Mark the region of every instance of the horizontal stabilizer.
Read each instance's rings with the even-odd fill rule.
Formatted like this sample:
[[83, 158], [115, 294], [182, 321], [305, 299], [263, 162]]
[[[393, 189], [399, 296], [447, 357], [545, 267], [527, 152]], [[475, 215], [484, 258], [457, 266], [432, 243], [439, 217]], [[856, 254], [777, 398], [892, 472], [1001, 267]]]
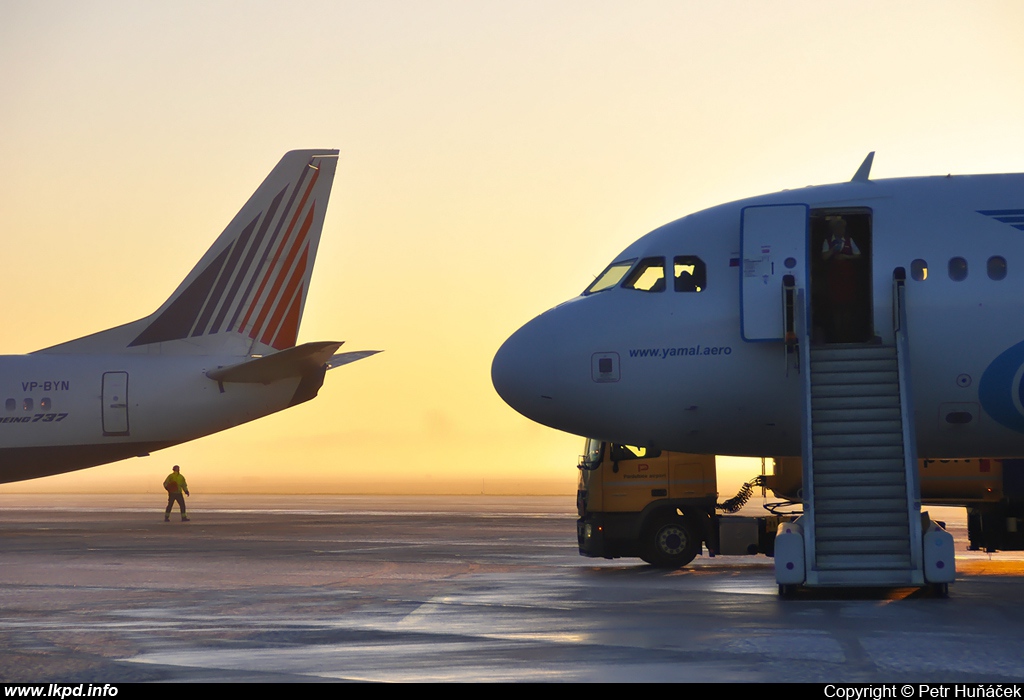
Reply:
[[367, 351], [355, 351], [336, 354], [329, 358], [326, 364], [328, 369], [332, 369], [373, 355], [382, 352], [377, 350], [371, 350]]
[[317, 370], [328, 362], [343, 343], [335, 341], [324, 341], [305, 344], [287, 349], [274, 354], [249, 360], [238, 364], [211, 370], [206, 373], [207, 377], [219, 382], [254, 383], [268, 384], [274, 381], [302, 376], [311, 371]]

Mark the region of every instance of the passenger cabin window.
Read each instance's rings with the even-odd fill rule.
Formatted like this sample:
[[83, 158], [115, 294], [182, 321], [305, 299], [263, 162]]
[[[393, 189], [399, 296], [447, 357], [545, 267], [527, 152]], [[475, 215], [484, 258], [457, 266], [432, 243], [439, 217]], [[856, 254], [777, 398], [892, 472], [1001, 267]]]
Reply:
[[34, 403], [32, 398], [25, 398], [23, 401], [23, 410], [28, 411], [32, 411], [33, 409]]
[[16, 411], [17, 401], [13, 398], [8, 398], [5, 403], [6, 411]]
[[630, 260], [614, 262], [584, 291], [584, 295], [600, 292], [617, 286], [632, 266], [636, 259]]
[[51, 406], [51, 399], [47, 397], [43, 397], [45, 398], [40, 399], [40, 403], [39, 407], [41, 411], [46, 411], [50, 410]]
[[967, 263], [965, 259], [961, 257], [954, 257], [949, 260], [948, 269], [950, 279], [954, 281], [963, 281], [967, 276], [968, 272]]
[[993, 256], [988, 259], [987, 266], [987, 272], [990, 279], [997, 281], [1002, 280], [1006, 277], [1007, 271], [1007, 264], [1005, 258], [998, 256]]
[[927, 279], [928, 273], [928, 269], [926, 261], [919, 259], [914, 259], [911, 264], [911, 278], [916, 281], [923, 281]]
[[676, 256], [673, 263], [674, 279], [674, 288], [676, 292], [702, 292], [706, 285], [706, 266], [700, 258], [695, 256]]
[[666, 286], [665, 273], [665, 260], [662, 256], [642, 259], [621, 285], [625, 288], [654, 293], [665, 291]]

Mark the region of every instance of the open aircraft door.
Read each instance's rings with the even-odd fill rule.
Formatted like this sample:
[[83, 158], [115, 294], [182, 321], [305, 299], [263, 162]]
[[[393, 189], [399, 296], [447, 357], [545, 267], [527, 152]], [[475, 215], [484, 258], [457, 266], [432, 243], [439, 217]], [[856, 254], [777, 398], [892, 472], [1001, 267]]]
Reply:
[[129, 434], [127, 389], [128, 391], [128, 372], [105, 372], [102, 377], [102, 420], [104, 436], [121, 436]]
[[741, 244], [742, 268], [740, 281], [741, 337], [747, 342], [784, 341], [783, 281], [785, 276], [792, 275], [797, 288], [804, 287], [807, 281], [807, 258], [809, 207], [804, 204], [746, 206], [741, 213]]

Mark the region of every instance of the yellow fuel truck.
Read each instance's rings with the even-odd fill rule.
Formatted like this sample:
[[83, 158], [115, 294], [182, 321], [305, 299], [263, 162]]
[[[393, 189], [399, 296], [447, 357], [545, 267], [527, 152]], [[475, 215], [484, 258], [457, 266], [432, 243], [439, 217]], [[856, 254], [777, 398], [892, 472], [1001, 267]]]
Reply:
[[[577, 534], [580, 554], [592, 557], [638, 557], [656, 566], [674, 568], [685, 566], [706, 546], [710, 555], [773, 554], [774, 536], [780, 522], [790, 516], [782, 512], [800, 509], [802, 472], [800, 458], [775, 459], [773, 472], [755, 476], [735, 497], [719, 503], [715, 456], [652, 450], [588, 439], [579, 463]], [[971, 548], [991, 551], [1024, 549], [1024, 460], [1016, 459], [919, 460], [922, 504], [966, 507]], [[757, 488], [764, 487], [782, 501], [776, 511], [753, 517], [728, 514], [740, 509]]]

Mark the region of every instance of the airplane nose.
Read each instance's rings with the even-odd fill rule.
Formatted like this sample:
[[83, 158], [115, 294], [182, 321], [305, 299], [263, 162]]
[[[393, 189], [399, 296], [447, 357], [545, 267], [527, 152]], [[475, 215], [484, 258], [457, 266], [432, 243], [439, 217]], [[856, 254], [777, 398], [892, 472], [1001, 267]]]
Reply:
[[491, 371], [493, 386], [502, 399], [517, 411], [529, 418], [540, 421], [554, 399], [555, 385], [552, 359], [549, 355], [552, 348], [559, 347], [552, 336], [551, 324], [545, 323], [543, 318], [538, 318], [525, 325], [504, 342], [493, 359]]

